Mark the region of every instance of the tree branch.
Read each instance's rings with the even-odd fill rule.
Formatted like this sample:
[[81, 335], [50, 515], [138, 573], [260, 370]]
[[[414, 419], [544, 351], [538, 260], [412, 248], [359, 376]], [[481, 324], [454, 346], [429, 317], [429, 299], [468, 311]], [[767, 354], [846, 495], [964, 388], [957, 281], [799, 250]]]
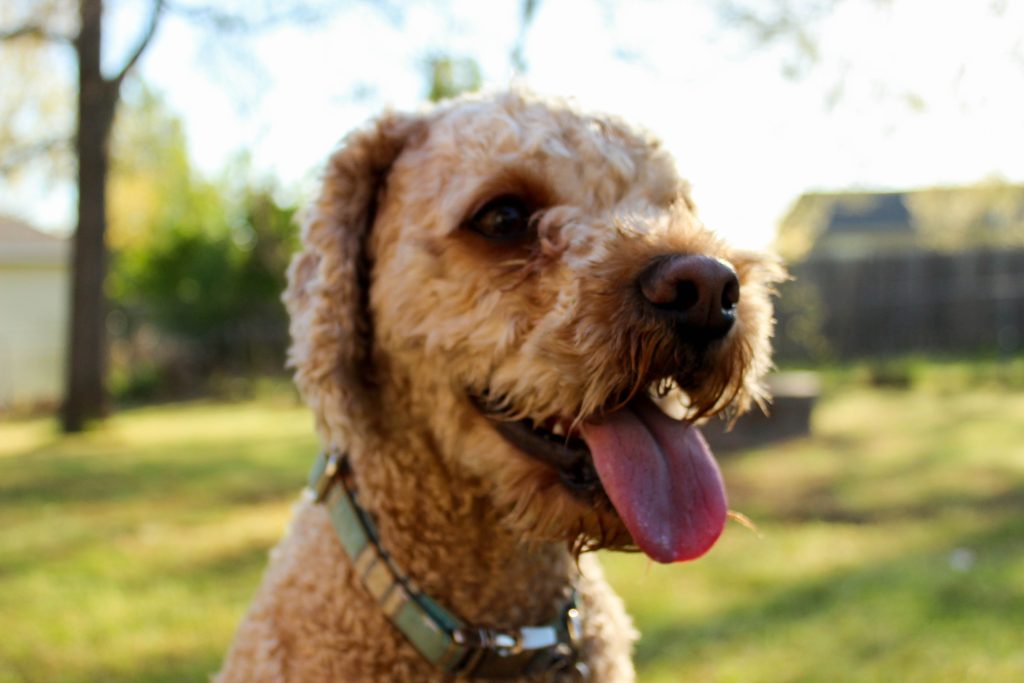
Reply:
[[511, 60], [514, 72], [516, 76], [522, 76], [526, 71], [527, 66], [524, 54], [526, 37], [537, 11], [541, 0], [522, 0], [521, 6], [519, 30], [511, 53]]
[[[332, 2], [308, 0], [304, 2], [283, 3], [267, 2], [250, 6], [250, 12], [234, 12], [209, 6], [196, 6], [176, 0], [166, 0], [169, 10], [178, 16], [197, 25], [209, 27], [218, 32], [242, 34], [247, 33], [256, 33], [275, 28], [283, 24], [311, 25], [324, 20], [331, 10]], [[379, 8], [389, 12], [393, 10], [390, 4], [378, 0]]]
[[164, 9], [165, 0], [154, 0], [153, 8], [150, 17], [149, 22], [144, 33], [140, 39], [134, 50], [116, 76], [109, 81], [115, 89], [119, 89], [121, 84], [126, 76], [136, 64], [148, 46], [154, 36]]
[[70, 44], [73, 41], [71, 37], [50, 31], [44, 26], [40, 24], [27, 24], [11, 29], [0, 30], [0, 41], [14, 40], [22, 38], [31, 38], [54, 42], [66, 43]]

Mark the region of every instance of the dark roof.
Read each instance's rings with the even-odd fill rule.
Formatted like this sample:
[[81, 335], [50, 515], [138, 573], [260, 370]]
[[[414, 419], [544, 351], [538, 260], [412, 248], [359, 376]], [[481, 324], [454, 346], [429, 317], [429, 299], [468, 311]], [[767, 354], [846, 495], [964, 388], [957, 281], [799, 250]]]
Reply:
[[5, 215], [0, 215], [0, 245], [39, 245], [58, 244], [64, 242], [62, 238], [39, 231], [21, 220]]
[[844, 232], [881, 232], [912, 231], [911, 216], [904, 202], [905, 195], [901, 193], [887, 193], [885, 194], [864, 194], [841, 196], [834, 202], [826, 231], [833, 233]]

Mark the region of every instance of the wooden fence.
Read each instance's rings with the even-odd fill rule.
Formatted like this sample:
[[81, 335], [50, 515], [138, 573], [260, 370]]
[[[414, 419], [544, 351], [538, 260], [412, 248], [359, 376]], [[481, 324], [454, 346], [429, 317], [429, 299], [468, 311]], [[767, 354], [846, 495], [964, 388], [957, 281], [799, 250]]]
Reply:
[[854, 259], [814, 258], [789, 267], [795, 279], [781, 287], [778, 305], [779, 328], [776, 343], [778, 357], [785, 359], [848, 359], [920, 352], [953, 354], [991, 352], [1008, 355], [1024, 351], [1024, 249], [1006, 250], [980, 250], [957, 253], [914, 252]]

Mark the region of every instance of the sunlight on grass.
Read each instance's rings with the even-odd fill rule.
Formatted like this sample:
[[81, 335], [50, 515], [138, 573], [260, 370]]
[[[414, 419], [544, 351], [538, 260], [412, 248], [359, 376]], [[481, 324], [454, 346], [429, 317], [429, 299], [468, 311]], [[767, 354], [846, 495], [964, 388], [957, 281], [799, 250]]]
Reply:
[[52, 420], [36, 419], [6, 424], [0, 423], [0, 459], [9, 456], [20, 455], [37, 449], [58, 438], [56, 425]]
[[[787, 682], [792, 681], [1024, 681], [1024, 394], [991, 381], [971, 383], [971, 369], [953, 366], [954, 391], [923, 367], [910, 390], [873, 389], [844, 376], [815, 412], [814, 437], [721, 458], [733, 509], [750, 516], [761, 535], [732, 522], [714, 551], [696, 563], [665, 567], [637, 555], [603, 554], [608, 574], [626, 601], [643, 636], [635, 652], [641, 681]], [[263, 571], [269, 547], [280, 537], [317, 446], [309, 413], [288, 397], [232, 404], [204, 402], [125, 411], [93, 433], [61, 438], [50, 420], [0, 423], [0, 634], [0, 683], [61, 681], [70, 683], [203, 681], [216, 667]]]
[[0, 681], [203, 681], [215, 669], [263, 569], [269, 547], [280, 537], [317, 447], [308, 411], [292, 402], [265, 401], [240, 404], [194, 404], [126, 411], [95, 432], [56, 440], [54, 426], [41, 422], [0, 424], [0, 439], [6, 454], [0, 461], [0, 629]]

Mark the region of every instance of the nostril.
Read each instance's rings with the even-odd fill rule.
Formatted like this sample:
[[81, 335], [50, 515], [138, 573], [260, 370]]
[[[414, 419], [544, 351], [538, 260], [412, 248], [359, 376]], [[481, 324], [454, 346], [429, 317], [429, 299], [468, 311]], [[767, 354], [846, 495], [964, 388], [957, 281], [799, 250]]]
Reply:
[[726, 283], [722, 292], [721, 305], [723, 311], [730, 312], [734, 310], [740, 299], [740, 289], [738, 280], [734, 275]]
[[698, 303], [700, 299], [700, 291], [696, 283], [692, 281], [686, 280], [676, 284], [675, 296], [673, 300], [663, 304], [665, 307], [680, 311], [684, 311], [690, 309]]

